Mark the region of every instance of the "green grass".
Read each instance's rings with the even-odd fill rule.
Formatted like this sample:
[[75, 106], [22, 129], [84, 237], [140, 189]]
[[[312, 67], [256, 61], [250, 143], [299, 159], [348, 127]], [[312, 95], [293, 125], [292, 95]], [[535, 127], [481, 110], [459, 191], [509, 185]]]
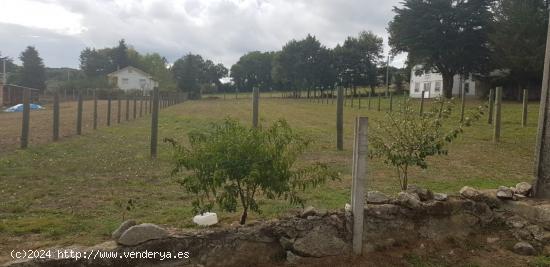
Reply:
[[[0, 156], [0, 252], [19, 244], [27, 248], [55, 244], [65, 245], [75, 243], [87, 245], [106, 240], [122, 219], [123, 211], [116, 204], [133, 198], [137, 207], [126, 215], [140, 221], [161, 224], [173, 227], [192, 227], [191, 196], [186, 195], [170, 175], [172, 165], [170, 146], [160, 141], [158, 161], [149, 160], [150, 119], [143, 119], [109, 128], [102, 128], [89, 135], [68, 138], [56, 143], [37, 146]], [[518, 182], [532, 180], [533, 154], [536, 131], [537, 105], [530, 105], [529, 127], [521, 128], [521, 104], [507, 102], [503, 108], [502, 143], [492, 144], [492, 129], [483, 118], [450, 146], [449, 155], [430, 159], [428, 170], [413, 169], [410, 182], [441, 192], [456, 193], [464, 184], [481, 188], [495, 188], [500, 185], [513, 185]], [[350, 108], [349, 103], [345, 110], [345, 151], [335, 151], [335, 105], [312, 103], [305, 100], [289, 100], [262, 98], [260, 106], [261, 123], [265, 125], [279, 118], [284, 118], [300, 132], [313, 138], [315, 142], [301, 160], [301, 164], [319, 161], [328, 163], [342, 174], [342, 179], [305, 192], [306, 205], [329, 209], [341, 208], [349, 201], [351, 178], [351, 150], [354, 116], [369, 116], [371, 122], [383, 118], [383, 112], [375, 112], [376, 101], [373, 101], [371, 111], [367, 110], [367, 99], [362, 100], [363, 109]], [[168, 137], [185, 141], [189, 131], [206, 127], [210, 123], [230, 116], [248, 124], [251, 120], [251, 108], [250, 97], [237, 100], [228, 96], [227, 100], [215, 99], [188, 102], [162, 110], [159, 122], [159, 140]], [[396, 193], [399, 187], [392, 170], [379, 160], [369, 160], [367, 184], [370, 191], [374, 189], [389, 193]], [[261, 200], [262, 215], [252, 214], [251, 219], [266, 219], [286, 213], [297, 207], [283, 201]], [[240, 214], [221, 212], [220, 217], [223, 223], [233, 223]], [[383, 111], [388, 107], [387, 99], [383, 99]], [[394, 108], [401, 99], [396, 96]], [[475, 101], [471, 106], [481, 104]]]
[[529, 263], [529, 266], [534, 267], [550, 267], [550, 257], [548, 256], [537, 256], [533, 261]]

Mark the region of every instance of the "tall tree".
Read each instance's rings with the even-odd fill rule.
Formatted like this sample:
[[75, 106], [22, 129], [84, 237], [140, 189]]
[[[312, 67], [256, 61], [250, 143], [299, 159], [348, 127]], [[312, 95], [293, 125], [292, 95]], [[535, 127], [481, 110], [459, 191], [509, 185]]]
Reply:
[[197, 99], [201, 97], [202, 93], [202, 88], [212, 88], [212, 85], [216, 85], [219, 90], [221, 84], [220, 79], [227, 75], [227, 69], [221, 64], [215, 64], [210, 60], [204, 60], [202, 56], [189, 53], [176, 61], [171, 69], [177, 83], [177, 87], [182, 91], [189, 93], [189, 97], [193, 99]]
[[113, 49], [112, 52], [113, 53], [112, 57], [114, 66], [118, 69], [120, 69], [128, 66], [129, 64], [128, 51], [128, 47], [126, 44], [124, 39], [120, 39], [118, 46]]
[[112, 62], [109, 56], [110, 52], [110, 49], [104, 49], [98, 50], [91, 48], [85, 48], [80, 55], [80, 68], [88, 78], [94, 78], [104, 76], [112, 71], [113, 71]]
[[354, 85], [370, 86], [373, 91], [377, 83], [377, 65], [382, 58], [383, 46], [383, 39], [371, 32], [362, 31], [357, 37], [348, 37], [342, 46], [339, 45], [335, 48], [337, 72], [344, 85]]
[[548, 9], [545, 0], [497, 0], [493, 9], [495, 14], [495, 20], [493, 26], [493, 32], [490, 36], [492, 51], [493, 49], [492, 58], [495, 68], [510, 70], [508, 77], [515, 83], [519, 93], [521, 89], [530, 88], [539, 88], [541, 83], [543, 70], [544, 58], [548, 20]]
[[443, 78], [443, 92], [446, 97], [452, 97], [453, 78], [455, 74], [484, 73], [489, 61], [489, 39], [488, 35], [492, 17], [489, 9], [491, 0], [478, 0], [474, 1], [460, 0], [404, 0], [402, 8], [394, 7], [395, 17], [389, 24], [388, 30], [390, 35], [389, 40], [393, 53], [408, 52], [413, 64], [421, 64], [425, 70], [433, 70], [440, 73]]
[[264, 90], [272, 88], [272, 79], [271, 75], [272, 69], [273, 53], [269, 52], [264, 52], [254, 51], [244, 55], [231, 67], [231, 77], [234, 83], [239, 85], [239, 90], [244, 91], [251, 91], [254, 87], [258, 87], [260, 90]]
[[22, 52], [19, 58], [22, 61], [23, 65], [20, 71], [20, 85], [32, 88], [39, 89], [41, 93], [45, 90], [46, 86], [45, 82], [46, 80], [45, 71], [45, 67], [42, 59], [39, 55], [38, 51], [32, 46], [28, 46], [25, 51]]
[[201, 84], [203, 80], [204, 70], [204, 60], [202, 56], [189, 53], [181, 58], [175, 61], [172, 70], [179, 89], [184, 92], [188, 92], [190, 99], [197, 99], [201, 97]]
[[[8, 56], [2, 57], [1, 52], [0, 55], [0, 83], [2, 80], [2, 76], [4, 73], [5, 72], [7, 77], [6, 78], [9, 84], [10, 79], [11, 81], [9, 73], [10, 74], [16, 72], [17, 68], [17, 67], [13, 62], [13, 60], [9, 57]], [[4, 71], [4, 65], [6, 69]], [[5, 61], [5, 65], [4, 63]]]
[[285, 45], [280, 52], [276, 54], [273, 62], [272, 77], [275, 83], [284, 84], [290, 87], [288, 88], [297, 92], [305, 87], [308, 91], [312, 88], [320, 86], [323, 83], [322, 74], [331, 73], [330, 69], [323, 68], [331, 68], [330, 64], [325, 65], [330, 58], [330, 54], [326, 47], [321, 44], [315, 36], [309, 35], [300, 41], [292, 40]]

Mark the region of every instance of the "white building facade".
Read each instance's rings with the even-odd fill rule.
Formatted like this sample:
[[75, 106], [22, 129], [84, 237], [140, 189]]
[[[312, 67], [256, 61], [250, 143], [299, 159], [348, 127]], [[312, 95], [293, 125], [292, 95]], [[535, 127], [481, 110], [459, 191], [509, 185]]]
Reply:
[[[411, 70], [410, 91], [410, 97], [415, 98], [421, 98], [424, 90], [424, 98], [435, 98], [443, 95], [443, 78], [441, 74], [432, 72], [426, 72], [420, 75], [416, 75], [416, 71], [422, 67], [420, 66], [416, 66]], [[479, 83], [473, 79], [472, 75], [465, 76], [455, 75], [453, 83], [452, 94], [459, 96], [464, 89], [467, 96], [476, 96], [476, 87]]]
[[139, 90], [146, 94], [158, 86], [158, 82], [153, 79], [151, 75], [141, 70], [131, 66], [128, 66], [107, 75], [110, 83], [122, 90], [127, 91], [135, 90]]

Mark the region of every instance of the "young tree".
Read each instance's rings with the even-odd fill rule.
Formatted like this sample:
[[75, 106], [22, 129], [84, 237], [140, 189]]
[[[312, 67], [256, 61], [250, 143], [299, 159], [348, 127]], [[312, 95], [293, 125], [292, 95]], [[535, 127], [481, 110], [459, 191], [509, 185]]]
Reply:
[[491, 0], [466, 1], [462, 0], [404, 0], [402, 8], [395, 7], [393, 11], [397, 14], [389, 24], [388, 31], [390, 35], [389, 40], [393, 53], [408, 52], [410, 63], [421, 64], [425, 70], [433, 70], [440, 73], [443, 78], [443, 88], [444, 96], [448, 98], [452, 97], [453, 77], [457, 74], [482, 73], [486, 72], [486, 68], [489, 61], [489, 40], [488, 36], [492, 15], [489, 10]]
[[310, 164], [306, 167], [298, 168], [295, 164], [298, 158], [308, 146], [309, 141], [294, 132], [284, 120], [279, 120], [267, 129], [244, 127], [234, 120], [226, 119], [223, 123], [215, 124], [207, 131], [196, 132], [189, 134], [189, 146], [185, 147], [172, 140], [167, 139], [175, 148], [174, 158], [176, 165], [173, 171], [174, 175], [186, 170], [193, 171], [189, 174], [184, 174], [180, 182], [187, 192], [195, 195], [197, 199], [193, 202], [194, 212], [201, 213], [211, 210], [216, 203], [223, 211], [235, 212], [240, 204], [243, 211], [240, 223], [245, 224], [249, 210], [256, 212], [261, 212], [257, 199], [261, 195], [269, 199], [282, 198], [289, 201], [293, 204], [303, 204], [303, 200], [299, 197], [299, 192], [309, 187], [318, 185], [328, 179], [337, 179], [337, 173], [330, 170], [328, 166], [320, 163]]
[[20, 71], [20, 85], [32, 88], [39, 89], [41, 93], [45, 90], [46, 86], [45, 66], [44, 65], [42, 59], [39, 55], [38, 51], [32, 46], [28, 46], [26, 50], [22, 52], [19, 58], [22, 61], [23, 65]]
[[449, 120], [453, 107], [453, 102], [440, 98], [433, 103], [431, 110], [420, 115], [411, 103], [410, 99], [406, 100], [401, 110], [397, 112], [386, 113], [384, 120], [377, 122], [369, 135], [369, 140], [371, 147], [370, 157], [376, 157], [383, 158], [385, 163], [394, 167], [400, 186], [403, 191], [407, 190], [409, 178], [408, 173], [411, 167], [419, 167], [423, 169], [427, 169], [427, 158], [436, 155], [447, 155], [446, 145], [450, 143], [458, 137], [463, 131], [464, 127], [470, 126], [472, 122], [478, 120], [483, 113], [484, 107], [480, 106], [476, 109], [470, 111], [463, 122], [456, 124]]

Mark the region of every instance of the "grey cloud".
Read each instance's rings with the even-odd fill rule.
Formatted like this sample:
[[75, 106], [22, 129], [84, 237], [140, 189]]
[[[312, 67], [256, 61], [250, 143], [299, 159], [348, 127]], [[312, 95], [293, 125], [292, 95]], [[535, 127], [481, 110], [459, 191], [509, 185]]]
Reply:
[[[79, 1], [41, 0], [51, 3], [56, 3], [70, 11], [83, 15], [82, 25], [87, 30], [77, 35], [60, 35], [49, 31], [13, 26], [0, 25], [0, 38], [10, 37], [8, 41], [1, 41], [0, 52], [13, 56], [17, 54], [33, 40], [48, 65], [78, 67], [78, 53], [86, 46], [99, 48], [116, 45], [119, 39], [124, 38], [140, 52], [157, 52], [172, 61], [189, 52], [198, 53], [217, 62], [230, 66], [244, 53], [255, 50], [279, 50], [289, 39], [301, 39], [309, 33], [316, 36], [322, 42], [330, 48], [344, 41], [347, 36], [354, 35], [363, 30], [371, 30], [386, 39], [386, 26], [393, 16], [392, 6], [397, 5], [399, 0], [304, 0], [300, 1], [288, 0], [219, 0], [155, 1], [151, 4], [130, 0], [128, 4], [118, 5], [115, 1], [105, 0], [83, 0]], [[30, 40], [15, 32], [23, 32], [41, 37]]]

